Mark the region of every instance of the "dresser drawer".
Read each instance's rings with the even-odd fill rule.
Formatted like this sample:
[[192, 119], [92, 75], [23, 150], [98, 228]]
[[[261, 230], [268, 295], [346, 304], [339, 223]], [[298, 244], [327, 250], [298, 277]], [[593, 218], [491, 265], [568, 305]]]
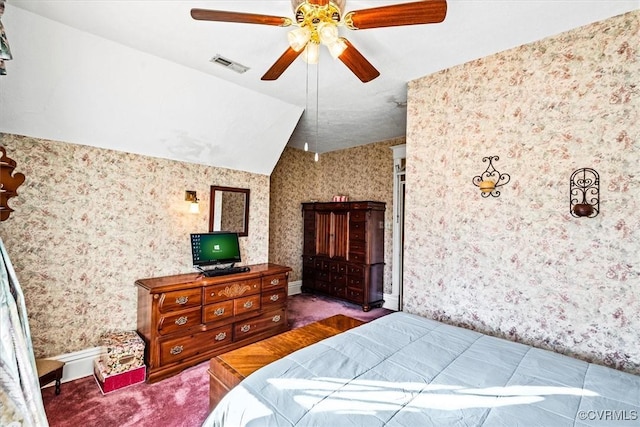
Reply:
[[204, 306], [202, 315], [204, 323], [212, 322], [230, 318], [234, 316], [234, 300], [227, 300], [223, 301]]
[[178, 312], [172, 312], [166, 315], [161, 315], [158, 324], [158, 329], [159, 333], [164, 335], [180, 331], [185, 331], [190, 328], [201, 324], [201, 309], [198, 305], [198, 307], [186, 310], [182, 310]]
[[237, 298], [233, 300], [234, 310], [234, 315], [239, 315], [260, 310], [261, 294], [256, 294], [241, 298]]
[[202, 353], [208, 352], [218, 347], [232, 343], [232, 329], [231, 324], [211, 331], [200, 332], [182, 337], [166, 340], [160, 343], [160, 361], [161, 365], [178, 362], [186, 358]]
[[159, 294], [158, 309], [161, 313], [166, 313], [171, 311], [180, 310], [201, 305], [202, 297], [202, 289], [198, 287], [199, 288], [193, 288], [163, 293]]
[[273, 328], [277, 328], [286, 325], [286, 308], [281, 308], [281, 309], [268, 312], [260, 316], [249, 319], [243, 322], [238, 322], [234, 324], [234, 341], [242, 340], [255, 334], [266, 331]]
[[261, 282], [259, 278], [253, 279], [224, 284], [214, 285], [205, 287], [204, 303], [209, 304], [238, 297], [259, 293], [261, 289]]
[[285, 289], [279, 288], [281, 289], [275, 289], [271, 291], [265, 292], [262, 293], [261, 301], [263, 309], [267, 309], [271, 306], [276, 306], [287, 303], [286, 302], [287, 293]]
[[266, 291], [277, 288], [283, 288], [287, 286], [288, 276], [285, 274], [279, 274], [277, 275], [272, 275], [263, 277], [262, 282], [262, 291]]

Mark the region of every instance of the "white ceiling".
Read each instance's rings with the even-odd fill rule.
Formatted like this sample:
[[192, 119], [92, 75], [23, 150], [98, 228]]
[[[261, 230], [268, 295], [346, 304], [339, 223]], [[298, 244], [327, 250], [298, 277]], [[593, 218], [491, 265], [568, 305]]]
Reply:
[[[261, 137], [269, 132], [277, 134], [282, 145], [277, 156], [285, 144], [300, 148], [308, 141], [312, 149], [323, 152], [404, 136], [406, 123], [406, 87], [408, 81], [462, 63], [616, 15], [640, 8], [640, 0], [449, 0], [447, 16], [444, 23], [353, 31], [341, 26], [340, 31], [380, 72], [381, 76], [368, 83], [362, 83], [339, 61], [335, 61], [323, 50], [319, 65], [310, 67], [307, 80], [307, 64], [298, 58], [277, 81], [261, 81], [260, 77], [287, 48], [286, 28], [258, 25], [196, 21], [190, 17], [190, 8], [215, 9], [293, 17], [290, 0], [177, 1], [137, 0], [9, 0], [3, 20], [16, 62], [20, 55], [14, 46], [22, 43], [14, 40], [13, 30], [23, 38], [28, 38], [12, 21], [12, 11], [19, 16], [16, 7], [52, 21], [51, 25], [69, 26], [69, 44], [78, 40], [77, 30], [115, 43], [141, 55], [149, 55], [190, 70], [175, 73], [176, 78], [193, 80], [204, 87], [206, 79], [222, 87], [219, 98], [204, 90], [202, 96], [210, 115], [234, 112], [233, 104], [241, 101], [240, 109], [251, 116], [247, 121], [239, 119], [224, 131], [225, 141], [232, 142], [254, 137], [245, 126], [254, 128]], [[183, 138], [182, 144], [164, 149], [158, 156], [191, 161], [188, 151], [202, 152], [205, 142], [193, 137], [193, 122], [186, 120], [171, 130], [171, 135], [156, 135], [156, 140]], [[215, 53], [250, 67], [246, 73], [239, 74], [208, 61]], [[406, 2], [390, 0], [361, 1], [347, 0], [346, 11]], [[200, 96], [196, 86], [189, 88], [191, 98]], [[153, 154], [150, 150], [130, 148], [129, 151]], [[20, 131], [1, 124], [0, 130]], [[271, 114], [276, 117], [260, 119], [256, 116]], [[8, 73], [12, 73], [12, 63], [7, 63]], [[73, 60], [64, 67], [74, 68]], [[263, 172], [271, 173], [268, 165]], [[43, 26], [30, 29], [36, 32]]]

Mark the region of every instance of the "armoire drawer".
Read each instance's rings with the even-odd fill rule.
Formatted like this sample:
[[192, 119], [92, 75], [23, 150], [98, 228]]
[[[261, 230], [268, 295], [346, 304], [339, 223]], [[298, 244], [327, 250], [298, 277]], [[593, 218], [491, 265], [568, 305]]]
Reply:
[[366, 220], [367, 212], [364, 210], [352, 210], [350, 213], [350, 217], [351, 221], [356, 222], [362, 222]]
[[160, 343], [160, 362], [162, 365], [177, 362], [191, 356], [211, 351], [217, 347], [232, 343], [232, 328], [230, 324], [210, 331], [200, 332], [182, 337], [166, 340]]
[[361, 304], [364, 300], [364, 293], [362, 289], [356, 289], [349, 287], [346, 290], [346, 298], [351, 301], [355, 303]]

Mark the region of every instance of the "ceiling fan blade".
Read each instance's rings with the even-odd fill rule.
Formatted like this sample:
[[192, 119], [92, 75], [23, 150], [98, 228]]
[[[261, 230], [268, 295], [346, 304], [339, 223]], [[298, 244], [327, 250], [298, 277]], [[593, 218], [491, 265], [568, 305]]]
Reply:
[[277, 80], [280, 76], [291, 64], [303, 51], [304, 49], [297, 51], [289, 47], [287, 49], [278, 59], [271, 67], [262, 77], [261, 80]]
[[340, 39], [346, 43], [347, 47], [342, 54], [338, 57], [360, 80], [364, 83], [368, 82], [376, 78], [380, 75], [379, 71], [347, 40], [343, 38]]
[[447, 5], [446, 0], [425, 0], [415, 2], [392, 5], [360, 10], [350, 12], [345, 15], [343, 20], [348, 28], [355, 30], [384, 27], [422, 24], [437, 23], [442, 22], [445, 18], [447, 10]]
[[227, 11], [200, 9], [195, 8], [191, 10], [191, 15], [193, 19], [200, 20], [242, 23], [257, 24], [279, 26], [288, 26], [292, 24], [292, 22], [290, 18], [267, 15]]

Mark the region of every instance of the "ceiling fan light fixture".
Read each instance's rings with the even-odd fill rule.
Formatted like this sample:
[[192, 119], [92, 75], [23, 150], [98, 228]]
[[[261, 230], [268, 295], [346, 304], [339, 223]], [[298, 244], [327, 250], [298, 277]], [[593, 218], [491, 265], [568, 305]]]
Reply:
[[317, 27], [317, 31], [320, 41], [327, 46], [337, 41], [339, 36], [337, 27], [334, 23], [330, 22], [320, 22]]
[[330, 53], [334, 59], [335, 59], [339, 58], [342, 53], [346, 50], [347, 46], [346, 42], [341, 38], [338, 38], [336, 41], [330, 44], [327, 44], [327, 47]]
[[307, 43], [306, 47], [302, 54], [303, 60], [309, 64], [317, 64], [319, 59], [319, 44], [312, 42]]
[[306, 46], [309, 41], [311, 37], [311, 31], [306, 27], [301, 27], [294, 30], [288, 32], [288, 41], [291, 48], [298, 52], [302, 50]]

